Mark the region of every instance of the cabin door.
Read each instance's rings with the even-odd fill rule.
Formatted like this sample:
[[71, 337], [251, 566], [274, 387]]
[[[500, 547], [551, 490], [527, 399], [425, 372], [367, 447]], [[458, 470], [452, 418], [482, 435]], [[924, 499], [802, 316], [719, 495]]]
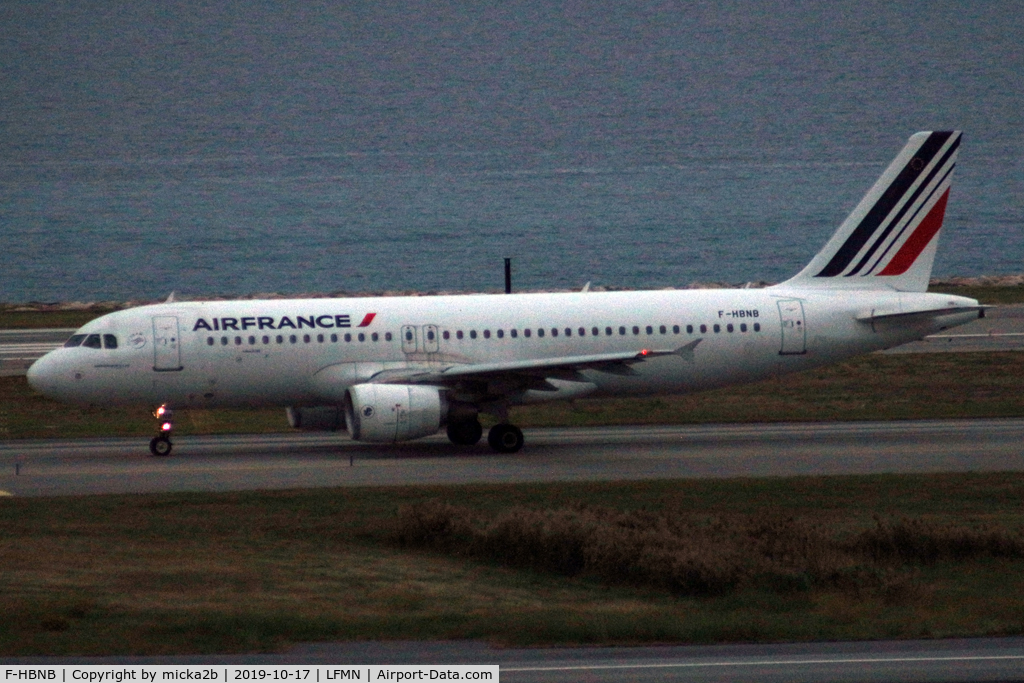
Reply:
[[781, 321], [782, 341], [780, 355], [794, 355], [806, 353], [806, 328], [802, 301], [795, 299], [788, 300], [778, 300], [778, 307]]
[[179, 371], [183, 369], [181, 362], [178, 318], [174, 316], [158, 316], [153, 318], [154, 358], [154, 371]]

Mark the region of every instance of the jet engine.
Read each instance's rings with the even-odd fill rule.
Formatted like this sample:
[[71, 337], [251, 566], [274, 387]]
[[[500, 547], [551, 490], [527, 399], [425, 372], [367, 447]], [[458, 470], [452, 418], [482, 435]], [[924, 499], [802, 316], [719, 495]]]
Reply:
[[414, 439], [434, 434], [439, 430], [448, 411], [447, 402], [438, 388], [425, 386], [381, 384], [357, 384], [347, 388], [345, 396], [345, 414], [349, 432], [354, 440], [389, 443]]

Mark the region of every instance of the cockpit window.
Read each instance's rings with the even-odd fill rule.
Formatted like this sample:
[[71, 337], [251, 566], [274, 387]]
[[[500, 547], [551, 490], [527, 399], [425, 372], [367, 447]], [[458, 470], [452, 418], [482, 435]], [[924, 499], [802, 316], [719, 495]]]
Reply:
[[92, 334], [87, 336], [85, 340], [82, 344], [85, 347], [97, 349], [101, 349], [101, 342], [99, 334]]
[[117, 336], [110, 334], [103, 334], [103, 344], [105, 349], [117, 349], [118, 345]]
[[71, 336], [64, 345], [65, 348], [72, 348], [81, 345], [83, 341], [87, 335], [81, 334], [77, 334]]

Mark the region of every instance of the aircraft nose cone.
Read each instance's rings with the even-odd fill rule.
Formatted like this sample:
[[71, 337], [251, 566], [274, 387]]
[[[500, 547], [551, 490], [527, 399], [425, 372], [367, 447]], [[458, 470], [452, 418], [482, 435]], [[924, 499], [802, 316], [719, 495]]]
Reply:
[[36, 391], [51, 398], [56, 397], [58, 380], [55, 364], [52, 354], [47, 354], [34, 362], [28, 369], [26, 374], [29, 385]]

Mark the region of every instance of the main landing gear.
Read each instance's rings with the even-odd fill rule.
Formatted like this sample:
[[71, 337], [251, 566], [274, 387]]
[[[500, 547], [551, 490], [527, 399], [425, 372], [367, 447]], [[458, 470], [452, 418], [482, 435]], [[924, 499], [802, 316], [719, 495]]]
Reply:
[[[488, 442], [492, 449], [500, 453], [514, 453], [520, 450], [525, 442], [522, 432], [516, 426], [506, 423], [501, 423], [492, 427], [488, 434]], [[452, 444], [467, 446], [475, 445], [481, 439], [483, 430], [478, 420], [474, 418], [450, 422], [447, 426], [447, 435]]]
[[452, 444], [469, 446], [474, 445], [479, 442], [482, 436], [482, 427], [477, 419], [473, 418], [448, 423], [447, 428], [447, 435]]
[[488, 436], [488, 442], [493, 449], [500, 453], [514, 453], [520, 450], [524, 443], [524, 438], [520, 429], [511, 424], [504, 423], [493, 426], [490, 430]]
[[170, 439], [170, 434], [173, 428], [173, 412], [167, 405], [161, 405], [153, 412], [153, 416], [159, 421], [159, 434], [150, 441], [150, 451], [155, 456], [161, 457], [169, 455], [172, 449], [172, 443]]

